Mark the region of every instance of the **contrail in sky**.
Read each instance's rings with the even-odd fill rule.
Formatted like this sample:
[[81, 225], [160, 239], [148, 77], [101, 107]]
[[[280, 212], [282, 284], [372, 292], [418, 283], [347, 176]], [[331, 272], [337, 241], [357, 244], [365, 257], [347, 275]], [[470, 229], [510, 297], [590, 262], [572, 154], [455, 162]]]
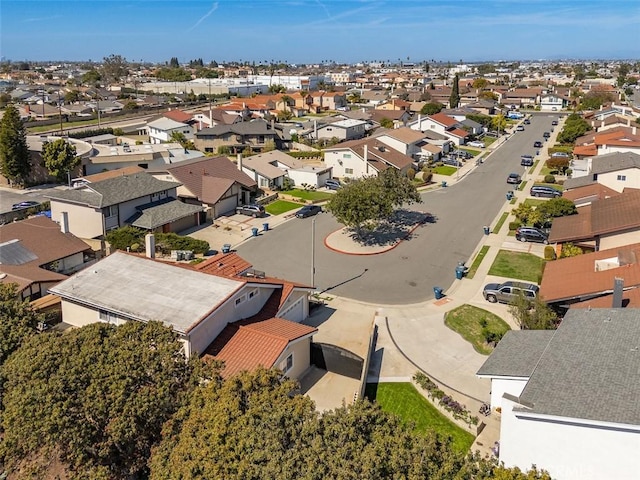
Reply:
[[207, 18], [212, 14], [218, 9], [218, 2], [215, 2], [210, 10], [197, 21], [192, 27], [188, 29], [188, 31], [192, 31], [193, 30], [198, 26]]

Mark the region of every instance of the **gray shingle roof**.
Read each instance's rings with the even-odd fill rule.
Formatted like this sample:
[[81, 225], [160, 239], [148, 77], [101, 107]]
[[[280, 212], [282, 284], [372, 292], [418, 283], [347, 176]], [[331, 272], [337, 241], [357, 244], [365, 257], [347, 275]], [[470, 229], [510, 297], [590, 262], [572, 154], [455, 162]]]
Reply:
[[478, 371], [476, 375], [523, 377], [530, 377], [539, 359], [555, 332], [550, 330], [525, 330], [523, 331], [508, 331], [498, 344], [496, 348]]
[[215, 136], [231, 133], [243, 135], [275, 135], [276, 133], [265, 120], [255, 120], [253, 121], [245, 122], [228, 125], [217, 125], [211, 128], [205, 128], [196, 133], [196, 137]]
[[640, 312], [636, 309], [571, 309], [567, 314], [540, 359], [520, 397], [521, 402], [532, 405], [530, 409], [522, 407], [522, 411], [565, 417], [635, 425], [640, 425], [640, 343]]
[[136, 174], [116, 177], [91, 184], [77, 190], [62, 190], [47, 196], [51, 199], [83, 204], [98, 208], [102, 208], [122, 203], [126, 201], [169, 190], [178, 187], [180, 183], [159, 180], [146, 173], [142, 172]]
[[597, 156], [592, 159], [591, 173], [596, 174], [632, 168], [640, 168], [640, 155], [632, 152], [616, 152]]
[[589, 175], [585, 175], [567, 179], [563, 185], [565, 189], [573, 189], [597, 183], [593, 178], [593, 175], [587, 174]]
[[137, 207], [137, 212], [125, 222], [136, 227], [151, 230], [193, 214], [204, 210], [203, 205], [191, 205], [172, 198], [169, 198]]

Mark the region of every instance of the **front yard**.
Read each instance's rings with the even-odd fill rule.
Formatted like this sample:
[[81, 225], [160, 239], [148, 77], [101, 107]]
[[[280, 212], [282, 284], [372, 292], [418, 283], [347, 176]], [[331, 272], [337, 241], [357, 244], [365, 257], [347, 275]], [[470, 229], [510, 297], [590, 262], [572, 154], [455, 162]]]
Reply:
[[268, 214], [273, 215], [278, 215], [292, 210], [301, 208], [301, 205], [297, 203], [281, 200], [277, 200], [265, 206], [265, 210]]
[[440, 435], [452, 438], [453, 448], [462, 453], [467, 452], [474, 441], [474, 436], [456, 425], [439, 412], [411, 383], [380, 383], [376, 384], [367, 384], [365, 395], [372, 401], [378, 402], [383, 410], [398, 415], [404, 422], [413, 424], [415, 429], [420, 432], [433, 431]]
[[500, 250], [488, 273], [492, 275], [522, 280], [539, 284], [541, 279], [545, 261], [544, 259], [530, 253], [516, 252], [505, 250]]
[[278, 193], [280, 193], [308, 201], [317, 202], [329, 200], [333, 195], [329, 193], [312, 190], [293, 189], [291, 190], [284, 190]]
[[494, 347], [493, 342], [497, 343], [510, 328], [509, 325], [496, 315], [483, 309], [470, 305], [462, 305], [446, 313], [445, 318], [445, 325], [462, 336], [465, 340], [469, 342], [477, 352], [484, 355], [488, 355], [493, 351]]

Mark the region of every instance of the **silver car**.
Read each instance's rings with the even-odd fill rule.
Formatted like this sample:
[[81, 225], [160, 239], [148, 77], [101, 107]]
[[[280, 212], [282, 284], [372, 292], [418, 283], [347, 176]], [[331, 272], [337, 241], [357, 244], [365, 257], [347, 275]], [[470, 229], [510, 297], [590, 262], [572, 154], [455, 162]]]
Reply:
[[486, 285], [483, 290], [483, 295], [486, 300], [492, 303], [500, 302], [503, 303], [511, 303], [521, 294], [527, 299], [532, 300], [536, 298], [539, 290], [538, 286], [534, 284], [520, 282], [508, 281], [501, 284], [495, 283], [491, 283]]

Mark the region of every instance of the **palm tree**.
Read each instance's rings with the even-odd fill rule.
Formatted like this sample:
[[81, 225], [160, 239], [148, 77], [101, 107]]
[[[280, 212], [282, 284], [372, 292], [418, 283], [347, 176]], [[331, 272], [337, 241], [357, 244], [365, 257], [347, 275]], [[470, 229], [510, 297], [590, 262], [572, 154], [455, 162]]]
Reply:
[[306, 112], [307, 109], [306, 102], [306, 97], [310, 95], [311, 94], [307, 91], [303, 90], [300, 91], [300, 95], [302, 98], [303, 104], [303, 108]]
[[287, 112], [287, 107], [289, 106], [289, 102], [291, 102], [293, 98], [288, 95], [283, 95], [280, 97], [280, 101], [283, 102], [284, 106], [284, 111]]

